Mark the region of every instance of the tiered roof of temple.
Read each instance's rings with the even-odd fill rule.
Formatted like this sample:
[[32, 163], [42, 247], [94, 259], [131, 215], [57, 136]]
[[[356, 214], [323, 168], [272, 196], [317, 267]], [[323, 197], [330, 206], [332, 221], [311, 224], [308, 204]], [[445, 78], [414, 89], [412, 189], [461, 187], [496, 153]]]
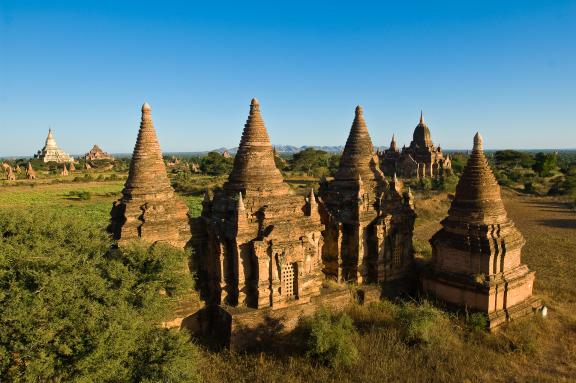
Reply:
[[432, 267], [423, 279], [423, 287], [429, 292], [450, 303], [487, 314], [490, 329], [511, 319], [533, 313], [540, 305], [540, 301], [532, 296], [534, 272], [530, 272], [527, 266], [521, 263], [521, 250], [526, 241], [507, 215], [501, 196], [500, 188], [488, 164], [483, 151], [482, 137], [477, 133], [474, 139], [473, 150], [457, 186], [455, 195], [447, 216], [442, 222], [442, 229], [435, 234], [430, 241], [433, 249]]
[[411, 197], [403, 192], [401, 183], [394, 177], [393, 182], [389, 185], [380, 169], [378, 157], [375, 152], [364, 118], [362, 108], [358, 106], [355, 113], [355, 118], [335, 176], [333, 181], [321, 183], [319, 195], [322, 202], [322, 211], [323, 223], [327, 226], [323, 236], [325, 242], [323, 256], [326, 275], [339, 281], [368, 282], [383, 282], [402, 277], [412, 271], [413, 253], [411, 241], [415, 215], [413, 210]]
[[74, 161], [72, 157], [59, 148], [53, 136], [51, 129], [49, 129], [48, 135], [46, 139], [45, 146], [40, 150], [37, 153], [34, 157], [40, 159], [44, 162], [48, 162], [67, 163]]
[[99, 146], [95, 144], [91, 150], [84, 156], [85, 159], [89, 161], [98, 160], [114, 160], [114, 157], [112, 156], [108, 153], [103, 151]]
[[109, 230], [120, 243], [139, 238], [147, 242], [153, 243], [157, 241], [169, 243], [179, 247], [184, 247], [190, 239], [190, 229], [188, 219], [188, 209], [186, 205], [175, 193], [169, 181], [156, 133], [153, 124], [150, 107], [146, 102], [142, 107], [142, 115], [140, 127], [130, 166], [128, 178], [123, 189], [121, 198], [115, 202], [111, 214], [112, 218]]
[[399, 151], [394, 134], [389, 149], [379, 154], [381, 162], [382, 170], [387, 174], [391, 174], [396, 173], [406, 178], [415, 177], [437, 177], [451, 171], [451, 161], [448, 155], [444, 156], [440, 147], [435, 147], [432, 141], [430, 130], [424, 120], [422, 112], [419, 122], [414, 131], [412, 140], [409, 147], [404, 147]]
[[225, 303], [232, 306], [242, 305], [255, 308], [278, 307], [303, 303], [319, 293], [322, 280], [321, 268], [322, 232], [324, 228], [320, 221], [315, 195], [311, 192], [308, 197], [294, 194], [275, 165], [273, 151], [257, 100], [253, 99], [250, 106], [250, 114], [246, 122], [232, 171], [222, 190], [215, 191], [213, 197], [207, 192], [203, 205], [203, 216], [209, 239], [199, 263], [204, 269], [199, 273], [205, 277], [201, 282], [208, 301], [214, 303]]

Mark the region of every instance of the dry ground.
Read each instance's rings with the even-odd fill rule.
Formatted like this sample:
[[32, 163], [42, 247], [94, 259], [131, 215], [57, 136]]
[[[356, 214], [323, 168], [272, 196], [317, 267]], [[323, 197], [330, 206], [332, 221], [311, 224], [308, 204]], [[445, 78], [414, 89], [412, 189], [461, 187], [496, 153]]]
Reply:
[[[505, 188], [502, 193], [507, 212], [526, 239], [526, 244], [523, 250], [523, 262], [536, 272], [535, 292], [551, 310], [547, 327], [548, 334], [540, 338], [538, 346], [541, 350], [539, 357], [521, 358], [513, 358], [512, 368], [516, 368], [517, 376], [529, 380], [533, 373], [536, 382], [542, 379], [576, 381], [576, 212], [568, 200], [557, 197], [539, 197], [520, 194]], [[425, 243], [440, 227], [440, 220], [446, 216], [450, 204], [447, 194], [438, 194], [425, 199], [416, 200], [416, 207], [420, 217], [415, 228], [415, 239]]]

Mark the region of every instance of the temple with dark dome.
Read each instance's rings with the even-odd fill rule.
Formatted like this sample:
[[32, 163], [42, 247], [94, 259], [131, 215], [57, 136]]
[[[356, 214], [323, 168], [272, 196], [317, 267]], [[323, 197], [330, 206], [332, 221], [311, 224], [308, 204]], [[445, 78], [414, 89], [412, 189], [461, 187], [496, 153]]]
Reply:
[[447, 173], [451, 172], [451, 161], [448, 155], [445, 158], [440, 147], [435, 147], [432, 141], [430, 130], [424, 120], [421, 112], [420, 120], [413, 133], [413, 138], [409, 146], [399, 151], [394, 134], [389, 149], [379, 153], [381, 168], [385, 174], [389, 175], [396, 174], [405, 178], [424, 177], [437, 177]]

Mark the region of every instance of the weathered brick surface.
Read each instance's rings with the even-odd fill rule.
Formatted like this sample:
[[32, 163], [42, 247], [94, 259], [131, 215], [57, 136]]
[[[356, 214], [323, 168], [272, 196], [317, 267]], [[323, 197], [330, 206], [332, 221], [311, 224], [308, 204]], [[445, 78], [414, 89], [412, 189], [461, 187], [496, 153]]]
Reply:
[[319, 195], [321, 202], [322, 221], [325, 225], [323, 257], [324, 273], [329, 277], [338, 281], [367, 282], [372, 283], [389, 281], [404, 277], [413, 272], [413, 260], [412, 235], [415, 216], [413, 209], [413, 199], [410, 193], [403, 190], [402, 182], [394, 176], [391, 182], [387, 182], [380, 168], [364, 118], [362, 108], [357, 106], [355, 116], [340, 162], [339, 168], [331, 182], [323, 181], [320, 186]]
[[160, 147], [152, 121], [150, 107], [146, 102], [142, 108], [142, 117], [138, 136], [130, 165], [129, 174], [120, 199], [114, 203], [111, 213], [111, 221], [109, 230], [121, 244], [134, 239], [141, 239], [147, 242], [152, 243], [160, 241], [179, 247], [184, 247], [191, 238], [187, 206], [175, 193], [169, 182]]
[[532, 297], [534, 272], [530, 272], [526, 265], [521, 264], [520, 254], [525, 241], [523, 237], [507, 214], [502, 201], [499, 186], [484, 155], [481, 136], [476, 134], [472, 153], [457, 186], [455, 196], [448, 213], [448, 217], [442, 221], [443, 228], [434, 235], [430, 241], [433, 249], [432, 267], [423, 274], [422, 284], [425, 290], [452, 304], [466, 307], [472, 310], [487, 313], [490, 328], [494, 328], [508, 320], [526, 314], [532, 313], [539, 305], [539, 300]]
[[250, 114], [246, 122], [232, 171], [222, 190], [207, 193], [204, 199], [202, 217], [207, 239], [194, 241], [197, 268], [202, 294], [208, 303], [257, 308], [298, 305], [319, 293], [322, 279], [321, 268], [322, 230], [316, 198], [313, 193], [306, 197], [293, 194], [274, 163], [274, 155], [257, 100], [253, 99], [250, 106]]

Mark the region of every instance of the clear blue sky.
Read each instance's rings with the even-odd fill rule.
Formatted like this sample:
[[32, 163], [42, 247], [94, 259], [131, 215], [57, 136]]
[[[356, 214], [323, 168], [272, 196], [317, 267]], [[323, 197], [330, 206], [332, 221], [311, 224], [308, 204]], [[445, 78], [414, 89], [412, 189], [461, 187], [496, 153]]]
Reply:
[[0, 0], [0, 156], [30, 155], [42, 146], [50, 124], [61, 147], [72, 154], [87, 152], [95, 142], [109, 152], [131, 152], [135, 141], [143, 101], [150, 103], [163, 151], [194, 151], [237, 146], [252, 96], [259, 99], [271, 139], [274, 144], [343, 145], [347, 136], [356, 105], [361, 103], [375, 145], [387, 145], [395, 132], [400, 145], [408, 144], [422, 108], [435, 142], [446, 148], [471, 148], [473, 133], [481, 131], [487, 148], [576, 148], [576, 1], [383, 1], [379, 2], [249, 1], [58, 1]]

